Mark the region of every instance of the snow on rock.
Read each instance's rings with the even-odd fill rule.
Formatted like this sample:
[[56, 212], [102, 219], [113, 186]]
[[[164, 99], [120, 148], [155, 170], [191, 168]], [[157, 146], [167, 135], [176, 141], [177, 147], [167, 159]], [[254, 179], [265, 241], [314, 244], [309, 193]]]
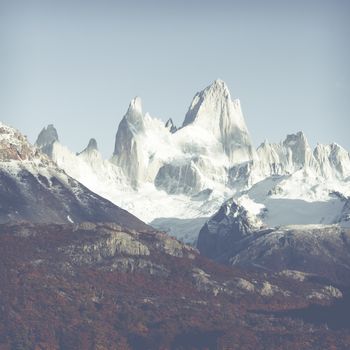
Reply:
[[234, 164], [252, 160], [255, 153], [251, 143], [238, 100], [232, 101], [227, 87], [223, 81], [215, 81], [214, 83], [195, 96], [185, 118], [183, 125], [180, 129], [176, 129], [171, 119], [165, 124], [159, 120], [143, 114], [140, 99], [135, 99], [131, 102], [128, 110], [118, 128], [112, 161], [123, 169], [125, 176], [131, 180], [134, 187], [145, 181], [153, 182], [158, 188], [163, 189], [169, 193], [189, 193], [193, 194], [208, 187], [213, 187], [219, 184], [224, 185], [227, 181], [227, 169]]
[[28, 139], [15, 129], [8, 126], [0, 122], [0, 162], [6, 162], [28, 160], [33, 160], [36, 156], [36, 150], [28, 144]]
[[91, 138], [86, 148], [81, 152], [76, 155], [88, 154], [91, 153], [95, 151], [98, 151], [97, 141], [93, 138]]
[[183, 127], [189, 126], [194, 133], [203, 132], [210, 130], [211, 136], [215, 138], [221, 145], [224, 152], [227, 156], [230, 164], [241, 163], [247, 161], [252, 160], [254, 155], [254, 151], [241, 109], [240, 101], [237, 99], [232, 101], [228, 87], [222, 80], [216, 80], [214, 83], [195, 95], [183, 123]]
[[49, 145], [56, 141], [59, 141], [58, 135], [57, 131], [53, 125], [54, 124], [49, 124], [47, 127], [43, 128], [41, 132], [39, 134], [37, 140], [35, 144], [40, 147], [43, 146]]
[[[141, 99], [137, 97], [132, 100], [117, 130], [113, 155], [110, 160], [103, 159], [92, 139], [86, 149], [76, 155], [59, 142], [57, 132], [53, 126], [48, 126], [39, 135], [37, 145], [70, 175], [93, 191], [131, 212], [143, 220], [165, 228], [178, 237], [192, 243], [196, 240], [199, 232], [198, 220], [208, 219], [218, 211], [223, 202], [232, 197], [235, 202], [267, 226], [295, 224], [330, 224], [338, 222], [346, 226], [349, 222], [345, 200], [331, 194], [337, 192], [350, 197], [350, 154], [337, 144], [319, 145], [312, 150], [303, 132], [288, 135], [281, 143], [270, 143], [266, 141], [254, 150], [238, 99], [232, 99], [227, 85], [221, 80], [217, 80], [194, 96], [181, 127], [176, 128], [171, 118], [166, 123], [143, 112]], [[192, 228], [185, 233], [181, 233], [185, 221]]]
[[49, 124], [48, 126], [43, 128], [39, 134], [35, 144], [37, 146], [45, 153], [49, 156], [51, 157], [52, 155], [52, 148], [54, 143], [59, 141], [58, 135], [57, 131], [53, 125], [54, 124]]
[[115, 147], [112, 159], [112, 162], [119, 166], [123, 171], [126, 177], [129, 179], [133, 186], [137, 186], [138, 182], [142, 179], [143, 164], [142, 151], [142, 146], [137, 137], [138, 133], [142, 133], [144, 130], [144, 120], [142, 112], [142, 106], [140, 97], [135, 97], [131, 102], [127, 111], [120, 124], [119, 125], [115, 141]]
[[350, 156], [348, 152], [343, 148], [335, 143], [328, 145], [322, 145], [318, 144], [313, 152], [314, 156], [318, 163], [320, 173], [326, 178], [334, 178], [334, 177], [342, 179], [348, 177], [350, 173]]
[[217, 213], [208, 220], [201, 230], [198, 237], [197, 247], [201, 253], [211, 258], [225, 261], [227, 254], [230, 254], [237, 249], [237, 243], [241, 240], [250, 235], [256, 230], [260, 229], [262, 224], [257, 218], [257, 217], [248, 212], [245, 208], [233, 200], [232, 199], [227, 201], [222, 205]]
[[[31, 145], [26, 138], [18, 131], [1, 123], [0, 128], [0, 196], [1, 202], [0, 223], [24, 221], [60, 223], [88, 221], [101, 221], [116, 222], [127, 227], [145, 229], [149, 228], [142, 221], [89, 190], [67, 174], [52, 160], [35, 146]], [[64, 152], [59, 152], [62, 158], [69, 159], [72, 165], [79, 167], [78, 160], [79, 158], [63, 147], [58, 141], [54, 140], [52, 146], [54, 156], [56, 148]], [[87, 172], [90, 168], [86, 165]]]
[[174, 123], [172, 119], [171, 118], [165, 123], [165, 127], [172, 133], [174, 133], [178, 130]]

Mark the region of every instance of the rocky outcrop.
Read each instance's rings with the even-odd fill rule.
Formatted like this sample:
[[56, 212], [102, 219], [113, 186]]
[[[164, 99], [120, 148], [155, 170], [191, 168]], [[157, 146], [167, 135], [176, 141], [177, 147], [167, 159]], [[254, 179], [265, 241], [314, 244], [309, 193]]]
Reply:
[[159, 170], [155, 179], [154, 182], [157, 188], [165, 191], [170, 194], [175, 194], [184, 193], [186, 194], [197, 193], [201, 190], [203, 186], [202, 181], [202, 177], [198, 169], [192, 160], [185, 164], [173, 164], [171, 163], [163, 165]]
[[84, 242], [66, 247], [62, 249], [72, 263], [79, 264], [89, 264], [101, 262], [105, 259], [111, 258], [115, 256], [124, 254], [134, 256], [147, 256], [151, 254], [148, 247], [132, 237], [132, 236], [125, 232], [119, 231], [101, 230], [96, 230], [100, 234], [93, 240], [90, 239]]
[[291, 174], [301, 169], [310, 170], [319, 176], [326, 178], [345, 179], [350, 173], [350, 157], [348, 152], [340, 146], [334, 143], [329, 145], [325, 145], [319, 144], [312, 150], [303, 132], [297, 132], [299, 133], [287, 135], [286, 139], [282, 143], [276, 144], [265, 141], [258, 147], [257, 152], [259, 160], [255, 165], [254, 171], [258, 173], [261, 172], [262, 176]]
[[[231, 348], [233, 343], [238, 348], [266, 349], [266, 338], [271, 348], [301, 348], [300, 337], [314, 344], [330, 339], [340, 348], [347, 348], [348, 329], [334, 331], [318, 323], [311, 325], [309, 320], [294, 319], [289, 316], [287, 311], [298, 308], [305, 312], [310, 304], [314, 304], [331, 308], [335, 299], [343, 309], [333, 311], [346, 313], [348, 308], [344, 307], [340, 298], [342, 291], [331, 284], [318, 281], [290, 281], [288, 277], [222, 266], [208, 260], [189, 249], [195, 258], [189, 260], [186, 254], [180, 256], [180, 246], [184, 252], [185, 247], [164, 240], [167, 235], [153, 231], [141, 232], [125, 229], [114, 223], [98, 223], [85, 222], [78, 224], [30, 224], [0, 225], [0, 275], [2, 279], [0, 286], [0, 348], [33, 349], [37, 346], [53, 349], [86, 349], [92, 344], [98, 348], [119, 349], [153, 349], [167, 348], [203, 349], [216, 331], [218, 335], [208, 344], [214, 349], [226, 344]], [[332, 317], [327, 317], [323, 323], [331, 321]]]
[[170, 237], [166, 234], [162, 233], [157, 233], [156, 236], [158, 240], [155, 244], [156, 248], [160, 250], [166, 254], [176, 257], [186, 257], [190, 259], [194, 259], [196, 254], [197, 254], [197, 250], [179, 241], [172, 237]]
[[319, 166], [320, 172], [324, 177], [329, 178], [336, 177], [341, 179], [349, 177], [350, 171], [350, 157], [349, 152], [336, 143], [333, 143], [329, 145], [324, 145], [318, 144], [314, 150], [313, 154]]
[[18, 131], [0, 122], [0, 162], [19, 161], [31, 160], [35, 157], [36, 153], [35, 149], [29, 145], [27, 138]]
[[101, 266], [101, 269], [107, 271], [117, 271], [125, 273], [139, 273], [148, 274], [152, 276], [160, 277], [162, 278], [170, 276], [170, 271], [165, 266], [154, 263], [152, 261], [140, 258], [128, 257], [118, 257], [114, 258], [112, 263], [108, 265]]
[[[223, 205], [219, 210], [202, 228], [198, 238], [197, 247], [202, 254], [210, 258], [223, 263], [275, 271], [282, 271], [286, 277], [293, 277], [301, 281], [305, 279], [308, 274], [326, 275], [338, 283], [344, 278], [350, 278], [350, 228], [342, 227], [336, 224], [332, 225], [294, 225], [271, 228], [263, 228], [259, 219], [246, 211], [243, 207], [237, 204], [233, 199]], [[295, 274], [290, 270], [300, 271]]]
[[337, 288], [333, 286], [330, 285], [325, 287], [320, 290], [314, 291], [306, 297], [309, 299], [329, 300], [339, 299], [343, 297], [343, 293]]
[[93, 138], [92, 137], [89, 141], [88, 145], [87, 146], [82, 152], [76, 154], [78, 155], [78, 156], [83, 154], [90, 153], [94, 151], [98, 151], [97, 141]]
[[171, 118], [165, 123], [165, 127], [172, 133], [175, 133], [177, 130], [177, 128], [174, 123], [172, 119]]
[[232, 101], [228, 88], [222, 80], [216, 80], [214, 83], [195, 95], [183, 122], [183, 128], [192, 124], [211, 131], [220, 142], [224, 152], [228, 157], [230, 164], [240, 163], [254, 159], [254, 151], [241, 109], [240, 102], [238, 99]]
[[350, 276], [350, 255], [349, 251], [350, 243], [350, 230], [345, 228], [341, 228], [336, 225], [306, 225], [304, 226], [293, 226], [277, 228], [265, 234], [257, 235], [255, 239], [246, 244], [239, 252], [233, 252], [232, 256], [229, 260], [232, 265], [259, 266], [274, 270], [295, 270], [310, 273], [331, 275], [334, 280], [340, 281], [341, 276]]
[[115, 147], [111, 161], [122, 169], [126, 177], [134, 187], [137, 187], [139, 181], [142, 177], [143, 168], [142, 159], [143, 161], [142, 152], [142, 147], [136, 136], [144, 131], [144, 123], [142, 109], [141, 99], [137, 97], [132, 100], [126, 113], [119, 125], [115, 140]]
[[55, 142], [59, 142], [58, 134], [53, 124], [49, 124], [48, 126], [43, 128], [39, 134], [37, 140], [36, 139], [35, 145], [41, 149], [41, 151], [51, 157], [52, 155], [53, 149], [53, 145]]
[[259, 229], [261, 224], [259, 220], [248, 213], [248, 212], [243, 206], [239, 205], [232, 199], [224, 203], [215, 215], [210, 218], [200, 231], [198, 238], [197, 247], [201, 253], [208, 257], [218, 261], [226, 261], [234, 252], [238, 252], [241, 247], [240, 242], [246, 238], [253, 235], [255, 231]]

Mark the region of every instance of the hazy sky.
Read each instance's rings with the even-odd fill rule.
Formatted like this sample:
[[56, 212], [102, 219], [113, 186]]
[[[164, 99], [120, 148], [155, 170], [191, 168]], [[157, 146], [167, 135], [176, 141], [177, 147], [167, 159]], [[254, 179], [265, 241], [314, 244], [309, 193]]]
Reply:
[[232, 97], [241, 99], [242, 107], [254, 144], [258, 146], [265, 138], [271, 141], [279, 141], [289, 134], [303, 129], [313, 147], [317, 142], [328, 143], [335, 141], [350, 150], [350, 1], [328, 0], [277, 1], [181, 0], [166, 1], [46, 0], [0, 0], [0, 120], [22, 130], [33, 142], [43, 126], [53, 123], [58, 130], [61, 142], [77, 152], [85, 147], [90, 137], [95, 137], [103, 154], [109, 157], [113, 151], [114, 139], [118, 124], [127, 109], [130, 100], [136, 95], [141, 96], [145, 112], [165, 120], [171, 117], [177, 124], [181, 124], [193, 95], [217, 78], [223, 79], [229, 86]]

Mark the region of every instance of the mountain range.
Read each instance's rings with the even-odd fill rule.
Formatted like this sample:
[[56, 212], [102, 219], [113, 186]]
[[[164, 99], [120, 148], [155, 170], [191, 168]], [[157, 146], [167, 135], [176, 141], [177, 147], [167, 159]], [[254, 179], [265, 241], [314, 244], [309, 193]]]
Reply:
[[[239, 101], [232, 99], [224, 81], [218, 80], [195, 96], [181, 126], [177, 127], [170, 119], [166, 123], [143, 114], [140, 97], [133, 99], [116, 132], [115, 147], [110, 159], [104, 159], [98, 150], [98, 143], [93, 137], [82, 152], [73, 153], [59, 141], [59, 135], [53, 125], [43, 128], [34, 146], [18, 131], [0, 122], [0, 349], [119, 349], [123, 350], [188, 349], [266, 349], [295, 348], [305, 349], [346, 348], [350, 344], [348, 315], [350, 276], [350, 154], [337, 144], [319, 145], [312, 151], [303, 132], [289, 135], [279, 144], [262, 143], [256, 150], [252, 144]], [[186, 242], [170, 237], [167, 232]]]
[[266, 141], [255, 150], [246, 125], [239, 100], [231, 98], [228, 87], [221, 79], [216, 81], [194, 96], [182, 125], [177, 128], [171, 120], [165, 123], [142, 112], [141, 98], [137, 97], [133, 99], [116, 132], [115, 147], [110, 159], [104, 159], [98, 150], [96, 139], [91, 139], [84, 151], [75, 154], [59, 142], [57, 132], [52, 125], [42, 130], [35, 144], [53, 159], [60, 168], [94, 192], [127, 210], [151, 225], [163, 230], [188, 243], [195, 244], [200, 230], [206, 221], [219, 209], [223, 202], [231, 198], [262, 222], [267, 227], [301, 224], [338, 224], [349, 227], [347, 207], [347, 199], [350, 194], [350, 157], [348, 152], [338, 144], [323, 145], [319, 144], [312, 150], [303, 132], [287, 135], [285, 140], [277, 144]]

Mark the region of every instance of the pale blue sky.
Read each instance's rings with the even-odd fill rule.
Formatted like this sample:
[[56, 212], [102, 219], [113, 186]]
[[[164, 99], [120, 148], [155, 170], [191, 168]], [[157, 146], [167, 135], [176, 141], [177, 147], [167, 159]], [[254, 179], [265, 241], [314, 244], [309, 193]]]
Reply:
[[144, 111], [165, 120], [171, 117], [177, 124], [181, 124], [194, 94], [219, 77], [227, 82], [233, 96], [241, 99], [243, 110], [254, 144], [258, 146], [265, 138], [277, 142], [289, 134], [303, 129], [312, 145], [335, 141], [350, 150], [350, 52], [349, 48], [350, 28], [350, 1], [328, 0], [231, 1], [227, 0], [205, 1], [184, 0], [170, 1], [134, 1], [0, 0], [0, 120], [21, 129], [33, 142], [43, 126], [52, 123], [57, 127], [61, 141], [76, 152], [85, 147], [90, 137], [95, 137], [104, 155], [109, 157], [113, 151], [114, 139], [118, 124], [133, 97], [138, 94], [143, 100]]

